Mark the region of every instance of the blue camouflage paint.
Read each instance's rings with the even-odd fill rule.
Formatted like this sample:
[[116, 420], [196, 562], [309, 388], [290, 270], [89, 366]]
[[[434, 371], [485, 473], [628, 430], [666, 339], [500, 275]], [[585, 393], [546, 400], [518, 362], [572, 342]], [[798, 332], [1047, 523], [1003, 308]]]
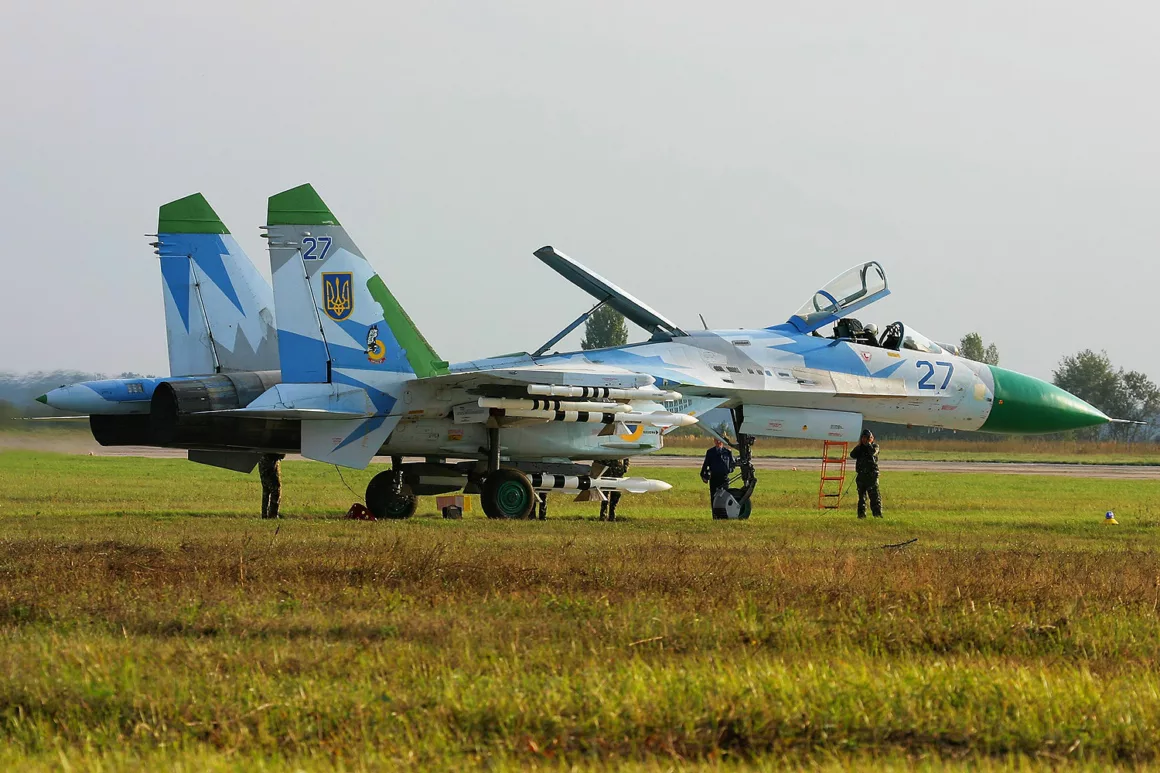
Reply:
[[395, 397], [339, 371], [335, 371], [332, 375], [332, 382], [357, 387], [365, 390], [375, 407], [377, 415], [365, 420], [333, 450], [336, 451], [374, 432], [384, 423], [397, 401]]
[[[179, 258], [183, 260], [190, 258], [207, 280], [219, 289], [245, 318], [246, 313], [231, 280], [223, 259], [228, 252], [222, 237], [216, 234], [159, 234], [159, 254], [162, 259], [163, 273], [188, 329], [189, 294], [191, 290], [188, 263], [183, 274], [173, 269], [172, 276], [166, 272], [166, 262], [173, 263], [169, 258]], [[180, 298], [175, 288], [184, 286], [184, 298]]]
[[768, 346], [772, 349], [802, 357], [805, 367], [823, 370], [831, 370], [854, 375], [872, 375], [866, 363], [853, 348], [842, 342], [812, 336], [796, 334], [787, 342]]
[[309, 383], [326, 381], [327, 346], [322, 340], [301, 335], [285, 330], [278, 330], [278, 338], [282, 378], [285, 383]]
[[186, 332], [189, 332], [189, 313], [191, 302], [191, 271], [189, 259], [184, 255], [161, 255], [160, 260], [160, 265], [164, 281], [179, 313]]

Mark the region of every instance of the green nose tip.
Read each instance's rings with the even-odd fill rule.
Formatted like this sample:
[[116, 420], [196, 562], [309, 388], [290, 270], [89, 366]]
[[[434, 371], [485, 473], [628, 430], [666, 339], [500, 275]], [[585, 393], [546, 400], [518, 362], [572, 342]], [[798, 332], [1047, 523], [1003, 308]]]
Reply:
[[1045, 381], [990, 365], [995, 382], [994, 399], [989, 416], [980, 430], [992, 432], [1029, 434], [1059, 432], [1099, 425], [1108, 422], [1109, 418], [1099, 410], [1081, 399]]
[[47, 404], [47, 397], [46, 395], [42, 395], [35, 398], [37, 402], [44, 403], [42, 404]]

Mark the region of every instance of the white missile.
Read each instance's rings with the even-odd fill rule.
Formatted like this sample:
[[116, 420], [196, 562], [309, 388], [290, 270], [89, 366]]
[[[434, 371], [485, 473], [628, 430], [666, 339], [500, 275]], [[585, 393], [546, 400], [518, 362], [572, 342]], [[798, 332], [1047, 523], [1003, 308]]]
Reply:
[[699, 422], [698, 418], [692, 415], [660, 411], [648, 413], [640, 412], [632, 412], [617, 414], [615, 420], [626, 423], [640, 423], [664, 428], [674, 426], [690, 426]]
[[698, 419], [693, 416], [661, 411], [648, 413], [631, 411], [619, 413], [603, 412], [534, 410], [525, 409], [504, 409], [505, 416], [519, 418], [535, 418], [550, 421], [577, 423], [591, 423], [610, 424], [614, 422], [635, 423], [665, 428], [673, 426], [687, 426], [697, 423]]
[[569, 401], [552, 398], [522, 399], [480, 397], [477, 404], [483, 408], [489, 408], [523, 410], [578, 411], [620, 413], [630, 411], [631, 407], [625, 403], [584, 401], [586, 402]]
[[595, 489], [602, 490], [617, 490], [627, 493], [640, 494], [666, 491], [672, 488], [671, 484], [658, 480], [639, 477], [619, 478], [595, 478], [588, 476], [557, 475], [540, 473], [534, 473], [529, 476], [533, 489], [543, 491], [556, 491], [573, 493]]
[[526, 409], [504, 409], [505, 416], [519, 418], [531, 418], [570, 423], [586, 423], [609, 424], [614, 422], [617, 417], [627, 415], [623, 413], [615, 414], [608, 412], [569, 411], [534, 410]]
[[528, 386], [528, 393], [532, 395], [589, 399], [636, 400], [650, 400], [658, 402], [677, 400], [681, 398], [681, 394], [677, 392], [660, 390], [646, 387], [633, 388], [587, 387], [540, 385], [533, 384]]

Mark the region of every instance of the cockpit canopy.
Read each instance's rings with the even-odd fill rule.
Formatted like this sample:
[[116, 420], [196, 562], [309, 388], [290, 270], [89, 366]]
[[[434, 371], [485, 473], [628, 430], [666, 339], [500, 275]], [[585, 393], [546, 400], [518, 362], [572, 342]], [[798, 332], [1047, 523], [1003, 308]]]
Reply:
[[802, 333], [813, 332], [833, 322], [890, 294], [884, 269], [875, 260], [851, 268], [839, 275], [816, 293], [788, 322]]

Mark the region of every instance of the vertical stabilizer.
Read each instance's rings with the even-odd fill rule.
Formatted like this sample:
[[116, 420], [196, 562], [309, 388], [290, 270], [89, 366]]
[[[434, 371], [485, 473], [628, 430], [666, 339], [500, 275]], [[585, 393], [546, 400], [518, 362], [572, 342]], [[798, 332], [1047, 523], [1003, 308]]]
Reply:
[[200, 192], [160, 207], [156, 248], [161, 268], [171, 375], [199, 375], [221, 372], [278, 370], [279, 362], [272, 290]]
[[400, 414], [396, 404], [405, 381], [446, 372], [448, 363], [441, 361], [347, 233], [309, 183], [270, 197], [267, 226], [278, 326], [283, 383], [333, 383], [365, 389], [376, 409], [374, 418], [303, 422], [303, 453], [308, 457], [356, 466], [345, 449], [355, 442], [375, 452], [395, 425], [387, 417]]

